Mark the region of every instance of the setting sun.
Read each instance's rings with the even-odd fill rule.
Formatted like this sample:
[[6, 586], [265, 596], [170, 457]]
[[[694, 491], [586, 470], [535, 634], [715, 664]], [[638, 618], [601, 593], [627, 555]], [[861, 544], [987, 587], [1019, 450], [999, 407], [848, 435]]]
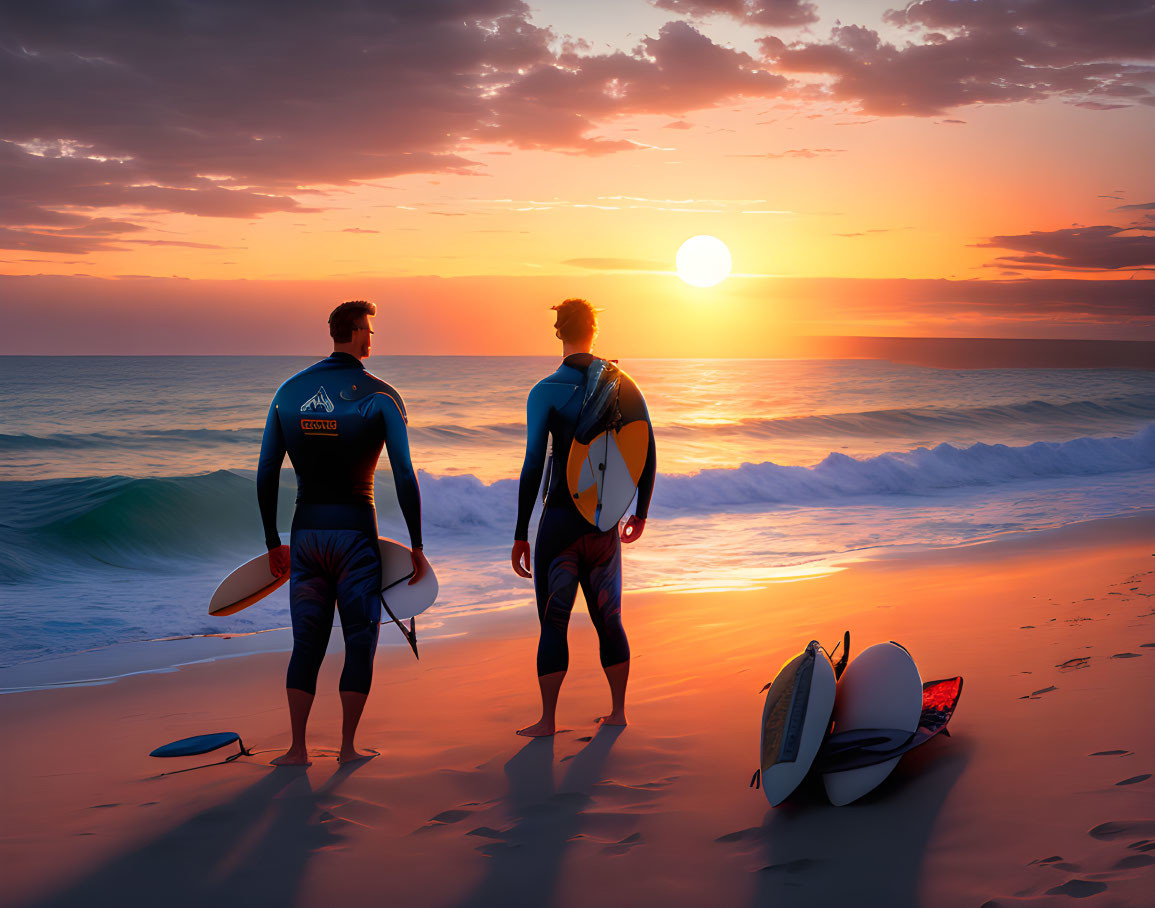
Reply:
[[684, 282], [693, 286], [703, 288], [715, 286], [727, 278], [731, 272], [732, 262], [730, 251], [722, 241], [715, 237], [707, 235], [698, 235], [686, 240], [679, 249], [676, 256], [676, 269], [679, 276]]

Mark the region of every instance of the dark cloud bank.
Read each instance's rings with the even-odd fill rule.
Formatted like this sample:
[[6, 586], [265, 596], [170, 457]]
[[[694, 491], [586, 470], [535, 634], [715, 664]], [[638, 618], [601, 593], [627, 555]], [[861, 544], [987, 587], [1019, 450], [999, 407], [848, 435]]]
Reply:
[[884, 42], [876, 31], [856, 25], [837, 26], [828, 40], [791, 40], [770, 32], [814, 23], [816, 5], [800, 0], [654, 0], [655, 7], [694, 19], [721, 14], [763, 32], [764, 60], [714, 43], [689, 21], [671, 21], [628, 53], [588, 53], [530, 22], [530, 8], [519, 0], [336, 0], [315, 4], [265, 0], [192, 0], [141, 4], [127, 0], [41, 0], [0, 6], [0, 248], [65, 255], [130, 248], [137, 222], [92, 217], [93, 209], [111, 207], [238, 219], [309, 210], [307, 186], [337, 186], [410, 172], [475, 172], [468, 148], [486, 140], [585, 155], [637, 149], [635, 144], [599, 135], [599, 126], [627, 113], [682, 114], [742, 97], [826, 98], [846, 101], [870, 114], [931, 116], [968, 104], [1035, 100], [1058, 94], [1099, 109], [1154, 101], [1155, 4], [1134, 0], [926, 0], [886, 14], [887, 22], [911, 33], [902, 47]]

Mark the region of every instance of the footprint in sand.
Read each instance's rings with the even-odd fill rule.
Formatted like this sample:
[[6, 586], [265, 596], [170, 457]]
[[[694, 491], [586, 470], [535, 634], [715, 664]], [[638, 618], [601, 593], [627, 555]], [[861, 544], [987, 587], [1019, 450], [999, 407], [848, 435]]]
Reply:
[[486, 826], [482, 826], [469, 831], [467, 835], [500, 840], [505, 838], [504, 833], [491, 827]]
[[758, 873], [772, 873], [797, 874], [813, 868], [823, 863], [815, 859], [805, 858], [795, 860], [766, 866], [759, 869]]
[[414, 834], [426, 833], [430, 831], [443, 828], [463, 820], [468, 816], [472, 815], [473, 811], [456, 809], [444, 811], [431, 818], [426, 825], [415, 830]]
[[1042, 866], [1046, 866], [1066, 872], [1077, 872], [1082, 869], [1079, 865], [1068, 862], [1064, 862], [1058, 855], [1030, 862], [1029, 866], [1035, 865]]
[[1114, 865], [1112, 869], [1117, 870], [1128, 870], [1148, 866], [1155, 864], [1155, 857], [1145, 854], [1127, 856], [1121, 859]]
[[1155, 820], [1143, 819], [1141, 820], [1113, 821], [1100, 824], [1087, 832], [1095, 839], [1108, 840], [1131, 835], [1147, 835], [1155, 833]]
[[459, 822], [472, 814], [472, 811], [462, 810], [446, 810], [430, 818], [430, 822], [446, 824], [451, 824]]
[[1105, 883], [1087, 880], [1074, 879], [1045, 891], [1046, 895], [1064, 895], [1076, 898], [1086, 898], [1100, 893], [1108, 889]]
[[1134, 784], [1145, 781], [1151, 777], [1151, 773], [1146, 773], [1134, 776], [1115, 783], [1116, 786], [1121, 786]]
[[752, 827], [746, 829], [726, 834], [716, 838], [714, 842], [725, 843], [744, 841], [760, 840], [763, 836], [764, 832], [762, 827]]
[[603, 839], [598, 839], [597, 836], [579, 833], [568, 838], [570, 842], [587, 841], [602, 845], [602, 855], [624, 855], [632, 848], [644, 842], [641, 833], [632, 833], [617, 841], [610, 841]]

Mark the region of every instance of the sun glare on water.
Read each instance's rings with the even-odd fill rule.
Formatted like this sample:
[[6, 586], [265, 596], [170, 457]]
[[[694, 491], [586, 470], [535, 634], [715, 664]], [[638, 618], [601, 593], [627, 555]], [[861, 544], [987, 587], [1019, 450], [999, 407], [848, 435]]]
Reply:
[[706, 235], [698, 235], [686, 240], [679, 249], [676, 256], [676, 269], [679, 277], [687, 284], [702, 288], [714, 286], [727, 278], [731, 272], [732, 262], [729, 250], [723, 242], [714, 236]]

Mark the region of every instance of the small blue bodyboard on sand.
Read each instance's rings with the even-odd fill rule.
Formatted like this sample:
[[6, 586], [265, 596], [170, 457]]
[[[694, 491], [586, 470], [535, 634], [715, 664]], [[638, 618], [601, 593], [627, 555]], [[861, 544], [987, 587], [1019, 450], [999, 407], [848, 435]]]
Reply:
[[[194, 736], [178, 740], [154, 749], [149, 755], [153, 757], [169, 758], [199, 755], [213, 751], [232, 743], [241, 741], [239, 734], [232, 732], [221, 732]], [[244, 751], [242, 742], [240, 751]]]

